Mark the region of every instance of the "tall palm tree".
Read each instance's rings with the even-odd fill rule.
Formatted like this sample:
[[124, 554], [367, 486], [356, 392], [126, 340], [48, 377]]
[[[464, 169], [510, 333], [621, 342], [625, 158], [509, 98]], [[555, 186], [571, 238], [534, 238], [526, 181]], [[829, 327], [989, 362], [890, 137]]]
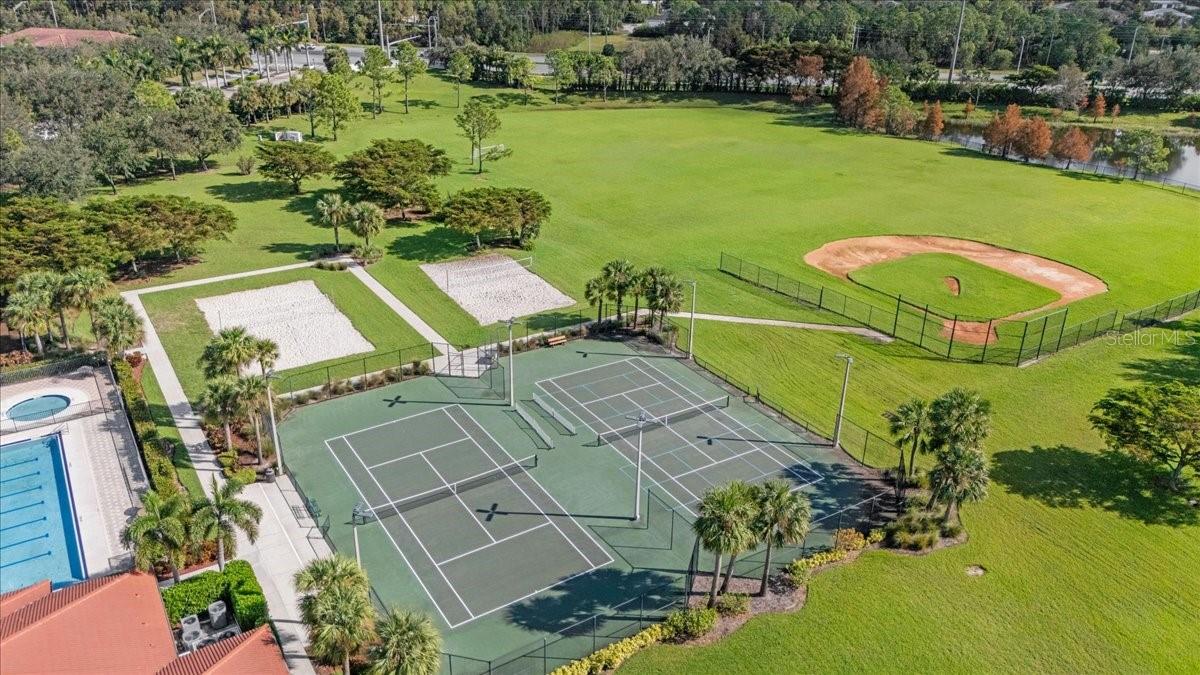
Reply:
[[697, 516], [693, 523], [692, 529], [702, 547], [713, 554], [715, 559], [710, 590], [709, 607], [715, 606], [721, 570], [722, 556], [727, 553], [744, 550], [753, 537], [750, 526], [749, 505], [737, 492], [721, 487], [712, 489], [706, 493], [699, 503]]
[[81, 310], [85, 310], [93, 316], [96, 302], [110, 290], [112, 285], [104, 271], [94, 267], [79, 267], [67, 273], [64, 280], [65, 292], [68, 296], [70, 305]]
[[947, 506], [943, 516], [943, 524], [950, 524], [952, 514], [956, 514], [961, 503], [981, 500], [986, 497], [989, 478], [986, 460], [981, 450], [969, 446], [955, 445], [938, 453], [936, 464], [930, 472], [931, 504], [935, 501], [943, 503]]
[[[899, 467], [900, 475], [897, 492], [902, 497], [905, 490], [908, 476], [915, 476], [915, 457], [918, 452], [926, 452], [932, 427], [930, 407], [923, 399], [915, 398], [902, 404], [892, 411], [887, 411], [882, 414], [889, 424], [889, 432], [900, 448]], [[906, 468], [903, 449], [906, 444], [910, 447], [909, 461]]]
[[665, 326], [665, 318], [668, 313], [678, 311], [684, 301], [684, 288], [682, 283], [671, 273], [658, 278], [657, 283], [653, 290], [653, 303], [659, 314], [659, 329], [663, 330]]
[[202, 68], [205, 79], [205, 85], [211, 87], [208, 72], [210, 68], [214, 70], [214, 78], [216, 66], [220, 58], [220, 54], [222, 49], [222, 39], [216, 35], [208, 35], [202, 39], [196, 47], [197, 59]]
[[33, 334], [38, 355], [43, 355], [45, 351], [42, 339], [42, 331], [48, 332], [51, 318], [53, 314], [51, 307], [51, 301], [47, 293], [39, 290], [14, 291], [9, 296], [7, 305], [4, 310], [5, 317], [20, 330], [23, 337], [27, 334]]
[[256, 541], [258, 534], [258, 524], [262, 517], [262, 510], [258, 505], [238, 497], [245, 485], [235, 479], [227, 480], [224, 485], [219, 485], [214, 475], [211, 480], [212, 499], [200, 501], [194, 513], [195, 524], [200, 535], [204, 540], [216, 540], [218, 548], [218, 568], [223, 571], [227, 552], [231, 556], [236, 554], [236, 536], [239, 531], [243, 532], [252, 544]]
[[755, 497], [757, 504], [757, 516], [752, 527], [758, 539], [767, 545], [759, 595], [764, 596], [767, 590], [767, 583], [771, 565], [773, 547], [793, 545], [800, 542], [806, 537], [810, 527], [811, 509], [809, 499], [803, 493], [793, 490], [790, 482], [780, 479], [774, 479], [755, 487]]
[[142, 318], [135, 311], [121, 296], [114, 295], [101, 298], [93, 305], [92, 320], [94, 333], [105, 345], [106, 350], [112, 357], [120, 354], [141, 341], [144, 333]]
[[[240, 75], [243, 68], [250, 64], [250, 57], [251, 53], [250, 49], [246, 43], [238, 41], [230, 43], [227, 55], [228, 64], [232, 67], [238, 70], [240, 82]], [[228, 76], [226, 76], [227, 85], [228, 87]]]
[[248, 375], [237, 380], [236, 389], [243, 404], [243, 408], [249, 416], [253, 425], [255, 434], [257, 454], [259, 466], [263, 465], [263, 445], [261, 431], [261, 421], [262, 411], [265, 406], [268, 388], [265, 376], [257, 375]]
[[932, 430], [931, 445], [936, 450], [957, 445], [977, 449], [990, 432], [991, 416], [991, 404], [977, 392], [957, 387], [934, 399], [930, 407], [930, 413]]
[[642, 297], [646, 294], [649, 284], [649, 278], [644, 271], [635, 270], [630, 280], [629, 291], [633, 296], [635, 305], [634, 309], [632, 325], [636, 330], [640, 309], [640, 304]]
[[601, 321], [603, 316], [604, 302], [610, 295], [610, 291], [607, 285], [607, 281], [602, 277], [595, 277], [586, 282], [584, 291], [585, 299], [590, 305], [597, 307], [597, 322]]
[[636, 271], [632, 263], [624, 259], [618, 259], [607, 262], [602, 268], [601, 277], [605, 279], [616, 305], [618, 323], [622, 320], [624, 299], [630, 291]]
[[191, 74], [196, 67], [198, 60], [195, 43], [188, 39], [180, 36], [176, 36], [173, 43], [173, 50], [169, 57], [171, 66], [179, 73], [182, 87], [189, 87], [191, 83]]
[[361, 202], [353, 206], [348, 222], [349, 229], [364, 240], [364, 246], [370, 246], [370, 238], [377, 235], [381, 232], [386, 220], [382, 209], [376, 204], [369, 202]]
[[257, 338], [253, 343], [254, 360], [258, 362], [262, 376], [266, 377], [269, 370], [271, 370], [277, 362], [280, 355], [280, 350], [278, 344], [267, 338]]
[[739, 511], [745, 520], [745, 524], [750, 533], [749, 537], [743, 542], [741, 547], [731, 549], [727, 551], [729, 556], [725, 574], [721, 587], [721, 594], [728, 592], [736, 561], [738, 555], [757, 544], [753, 527], [758, 517], [758, 504], [755, 490], [751, 485], [740, 480], [735, 480], [726, 485], [724, 489], [730, 492], [740, 505]]
[[298, 592], [307, 594], [320, 593], [334, 587], [343, 587], [357, 590], [366, 596], [369, 589], [369, 582], [364, 569], [352, 558], [336, 553], [329, 557], [313, 559], [293, 576], [293, 583]]
[[44, 303], [50, 311], [58, 315], [62, 341], [64, 348], [70, 349], [69, 333], [67, 329], [66, 312], [68, 308], [69, 296], [66, 290], [65, 275], [49, 270], [37, 270], [21, 275], [14, 284], [14, 291], [18, 293], [27, 293], [32, 298], [36, 298], [38, 303]]
[[430, 618], [423, 613], [389, 610], [376, 625], [379, 642], [369, 649], [370, 666], [367, 671], [370, 675], [434, 675], [440, 671], [442, 640], [441, 635]]
[[238, 375], [242, 367], [252, 362], [255, 357], [257, 339], [243, 327], [235, 326], [222, 329], [206, 345], [199, 360], [200, 365], [206, 377], [216, 377], [222, 375]]
[[340, 236], [340, 227], [346, 223], [352, 214], [352, 205], [344, 201], [341, 196], [335, 193], [326, 196], [317, 201], [316, 207], [320, 223], [324, 226], [332, 228], [335, 239], [335, 247], [338, 253], [341, 253]]
[[309, 651], [318, 659], [329, 662], [341, 662], [344, 673], [350, 673], [350, 659], [357, 652], [375, 639], [374, 621], [375, 612], [368, 597], [356, 589], [335, 586], [323, 592], [303, 597], [300, 604], [302, 621], [307, 625], [310, 642]]
[[133, 551], [134, 563], [139, 570], [148, 571], [158, 562], [166, 562], [170, 568], [175, 582], [179, 582], [179, 567], [184, 564], [189, 543], [188, 536], [188, 521], [191, 515], [190, 505], [182, 494], [162, 495], [152, 489], [142, 495], [142, 511], [121, 533], [122, 544]]
[[206, 417], [211, 422], [221, 424], [224, 429], [227, 449], [233, 449], [231, 429], [232, 424], [244, 414], [245, 400], [238, 385], [238, 380], [232, 376], [224, 375], [207, 380], [205, 389], [198, 400], [198, 404]]

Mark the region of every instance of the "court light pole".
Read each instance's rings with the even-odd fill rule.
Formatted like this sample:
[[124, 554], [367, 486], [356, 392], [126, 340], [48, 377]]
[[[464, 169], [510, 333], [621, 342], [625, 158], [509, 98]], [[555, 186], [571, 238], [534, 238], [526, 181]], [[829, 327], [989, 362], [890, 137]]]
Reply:
[[844, 375], [839, 406], [835, 427], [833, 442], [834, 447], [840, 447], [840, 438], [850, 374], [851, 367], [854, 362], [852, 355], [844, 353], [836, 353], [835, 358], [845, 360]]
[[636, 418], [628, 417], [626, 419], [634, 419], [638, 428], [637, 454], [635, 486], [634, 514], [631, 520], [635, 522], [640, 520], [641, 510], [641, 500], [640, 500], [642, 480], [643, 452], [643, 431], [645, 424], [650, 420], [643, 410]]
[[363, 502], [358, 502], [354, 507], [352, 513], [352, 528], [356, 563], [361, 567], [361, 557], [359, 541], [358, 528], [359, 524], [365, 522], [365, 514], [367, 507]]
[[515, 317], [506, 320], [508, 328], [509, 373], [509, 406], [515, 408], [516, 404], [515, 385], [515, 356], [513, 338], [513, 328], [515, 321]]
[[697, 280], [691, 280], [686, 282], [691, 284], [692, 289], [691, 308], [689, 324], [688, 358], [694, 360], [694, 333], [696, 309]]
[[275, 371], [272, 369], [267, 371], [266, 375], [268, 408], [271, 427], [272, 441], [275, 448], [277, 469], [280, 476], [285, 475], [285, 466], [283, 460], [283, 452], [279, 440], [276, 417], [273, 402], [272, 380], [276, 377]]

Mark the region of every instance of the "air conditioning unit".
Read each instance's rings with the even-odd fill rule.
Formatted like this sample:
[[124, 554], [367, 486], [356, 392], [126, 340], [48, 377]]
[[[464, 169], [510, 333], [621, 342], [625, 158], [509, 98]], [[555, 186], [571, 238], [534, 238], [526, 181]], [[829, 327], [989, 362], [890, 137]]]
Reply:
[[229, 618], [225, 602], [219, 600], [212, 603], [208, 606], [208, 611], [210, 622], [212, 629], [217, 630], [224, 628], [229, 624]]
[[184, 646], [187, 651], [193, 651], [199, 648], [205, 637], [204, 633], [198, 629], [191, 630], [185, 630], [181, 638]]
[[195, 614], [183, 616], [180, 622], [181, 629], [185, 634], [190, 630], [199, 630], [200, 623], [199, 616]]

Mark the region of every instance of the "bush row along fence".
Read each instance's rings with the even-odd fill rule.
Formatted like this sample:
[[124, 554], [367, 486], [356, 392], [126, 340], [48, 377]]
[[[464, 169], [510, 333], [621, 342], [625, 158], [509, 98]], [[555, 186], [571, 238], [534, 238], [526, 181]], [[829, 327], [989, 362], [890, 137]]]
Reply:
[[1113, 310], [1087, 321], [1069, 325], [1069, 307], [1029, 321], [968, 317], [907, 301], [902, 297], [875, 291], [890, 299], [888, 306], [880, 306], [823, 285], [818, 286], [797, 280], [723, 252], [720, 259], [719, 270], [754, 285], [781, 294], [812, 307], [833, 312], [858, 324], [921, 348], [945, 359], [1020, 366], [1110, 332], [1126, 332], [1177, 317], [1200, 307], [1200, 290], [1193, 291], [1132, 312]]
[[0, 386], [6, 386], [39, 378], [65, 374], [86, 366], [97, 367], [107, 363], [105, 355], [101, 352], [90, 352], [78, 354], [9, 367], [0, 367]]

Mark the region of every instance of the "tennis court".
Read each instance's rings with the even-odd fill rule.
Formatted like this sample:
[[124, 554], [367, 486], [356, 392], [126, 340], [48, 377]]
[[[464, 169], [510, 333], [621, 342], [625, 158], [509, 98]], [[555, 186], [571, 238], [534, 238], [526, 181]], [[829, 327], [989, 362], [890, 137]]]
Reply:
[[608, 552], [529, 472], [537, 466], [538, 456], [515, 457], [461, 405], [453, 404], [429, 409], [325, 440], [326, 448], [354, 486], [370, 522], [365, 527], [380, 527], [448, 626], [452, 629], [497, 611], [613, 562]]
[[727, 412], [729, 397], [706, 398], [702, 393], [644, 357], [631, 357], [537, 381], [532, 400], [570, 433], [579, 433], [577, 424], [589, 430], [597, 446], [609, 446], [630, 462], [623, 470], [632, 476], [637, 463], [639, 429], [641, 425], [643, 474], [694, 518], [697, 504], [708, 490], [735, 480], [757, 483], [776, 478], [789, 480], [797, 491], [824, 479], [808, 459], [793, 450], [788, 443], [771, 440], [771, 429], [748, 426]]

